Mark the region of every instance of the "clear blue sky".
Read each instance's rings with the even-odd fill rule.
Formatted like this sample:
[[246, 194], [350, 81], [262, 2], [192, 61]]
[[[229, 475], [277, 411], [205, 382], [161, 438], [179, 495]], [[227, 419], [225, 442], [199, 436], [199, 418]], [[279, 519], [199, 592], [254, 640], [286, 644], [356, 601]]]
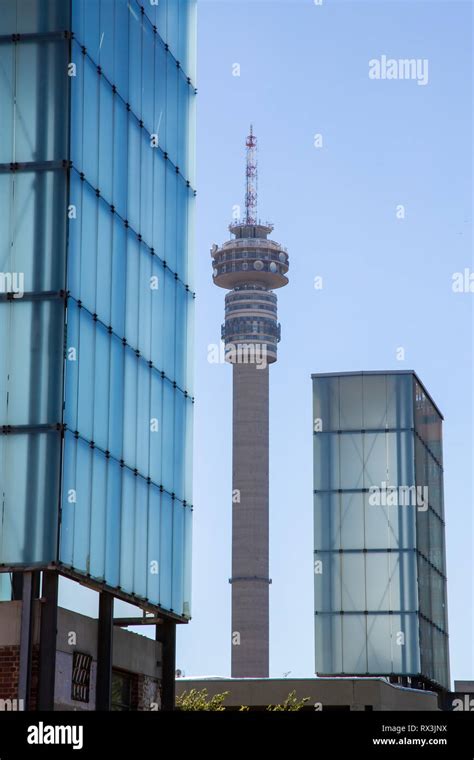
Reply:
[[[270, 454], [271, 675], [311, 676], [314, 671], [313, 620], [313, 561], [311, 372], [383, 369], [415, 369], [445, 416], [444, 442], [451, 678], [473, 678], [473, 557], [472, 504], [473, 437], [472, 294], [451, 292], [452, 274], [472, 265], [472, 116], [471, 103], [472, 35], [471, 2], [398, 0], [369, 2], [326, 0], [319, 7], [311, 0], [199, 1], [198, 129], [197, 284], [193, 621], [179, 630], [177, 664], [188, 675], [230, 675], [231, 471], [231, 367], [207, 363], [208, 344], [219, 342], [225, 292], [212, 285], [209, 247], [226, 239], [233, 205], [243, 202], [243, 144], [251, 121], [259, 140], [259, 215], [275, 223], [274, 238], [289, 248], [290, 284], [278, 293], [282, 335], [278, 363], [271, 368]], [[420, 87], [415, 81], [375, 81], [368, 78], [368, 61], [381, 57], [429, 59], [429, 84]], [[323, 149], [313, 147], [315, 132], [323, 135]], [[398, 204], [406, 206], [405, 220], [395, 218]], [[323, 276], [323, 290], [314, 290], [314, 277]], [[405, 362], [396, 361], [396, 348], [405, 348]], [[240, 63], [240, 78], [232, 75], [233, 63]]]

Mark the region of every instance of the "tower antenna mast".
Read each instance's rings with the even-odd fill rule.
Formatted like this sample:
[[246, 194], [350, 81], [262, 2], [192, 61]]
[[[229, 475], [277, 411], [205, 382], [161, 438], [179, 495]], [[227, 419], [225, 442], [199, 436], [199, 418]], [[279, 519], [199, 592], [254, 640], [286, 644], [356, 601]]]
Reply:
[[245, 224], [254, 226], [257, 222], [257, 202], [258, 198], [257, 187], [257, 181], [258, 177], [257, 170], [257, 139], [253, 133], [253, 126], [250, 124], [250, 132], [246, 141], [246, 184], [245, 207]]

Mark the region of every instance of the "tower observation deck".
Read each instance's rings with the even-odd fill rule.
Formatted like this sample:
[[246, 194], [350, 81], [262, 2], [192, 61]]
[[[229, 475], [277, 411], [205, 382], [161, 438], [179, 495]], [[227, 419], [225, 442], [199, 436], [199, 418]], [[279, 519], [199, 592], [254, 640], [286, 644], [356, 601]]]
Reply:
[[232, 546], [232, 677], [269, 677], [269, 515], [269, 365], [277, 361], [277, 347], [281, 333], [277, 315], [277, 296], [273, 291], [288, 284], [289, 257], [285, 248], [269, 238], [274, 226], [257, 220], [257, 179], [256, 138], [251, 127], [247, 142], [245, 213], [243, 219], [232, 223], [229, 228], [233, 238], [220, 246], [212, 245], [213, 283], [229, 291], [225, 297], [225, 320], [220, 334], [225, 345], [226, 360], [233, 365], [233, 427]]

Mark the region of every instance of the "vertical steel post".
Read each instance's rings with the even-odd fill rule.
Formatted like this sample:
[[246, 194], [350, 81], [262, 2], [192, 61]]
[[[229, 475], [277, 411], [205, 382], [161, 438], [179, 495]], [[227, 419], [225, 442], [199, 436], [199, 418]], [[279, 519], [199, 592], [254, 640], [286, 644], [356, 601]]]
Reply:
[[109, 711], [111, 707], [112, 675], [113, 639], [113, 612], [114, 598], [112, 594], [103, 590], [100, 594], [99, 605], [98, 632], [97, 674], [96, 685], [96, 711]]

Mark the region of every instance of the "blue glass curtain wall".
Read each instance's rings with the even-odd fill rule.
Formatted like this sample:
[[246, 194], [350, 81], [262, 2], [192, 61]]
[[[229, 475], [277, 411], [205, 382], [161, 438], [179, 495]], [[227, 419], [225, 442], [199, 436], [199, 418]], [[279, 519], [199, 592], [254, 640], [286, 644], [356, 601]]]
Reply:
[[67, 74], [69, 42], [64, 33], [69, 27], [69, 3], [11, 1], [0, 3], [0, 96], [2, 107], [0, 124], [0, 367], [0, 563], [7, 566], [38, 565], [57, 559], [63, 388], [63, 355], [65, 312], [66, 233], [69, 81]]
[[191, 335], [194, 302], [191, 261], [192, 208], [194, 201], [194, 133], [192, 121], [195, 85], [185, 66], [189, 59], [188, 35], [193, 36], [194, 2], [169, 2], [141, 9], [136, 1], [104, 0], [94, 3], [73, 1], [71, 60], [75, 67], [71, 82], [71, 156], [68, 272], [67, 355], [66, 362], [64, 467], [60, 559], [66, 565], [183, 616], [190, 614], [190, 562], [184, 553], [190, 550], [192, 505], [191, 480], [192, 378]]
[[[0, 89], [5, 117], [0, 120], [0, 276], [0, 487], [4, 506], [0, 533], [0, 562], [11, 564], [59, 562], [75, 571], [181, 615], [190, 616], [192, 505], [192, 417], [193, 267], [195, 59], [195, 0], [162, 0], [141, 6], [134, 0], [28, 1], [0, 2]], [[11, 292], [18, 281], [21, 274], [22, 294]]]

